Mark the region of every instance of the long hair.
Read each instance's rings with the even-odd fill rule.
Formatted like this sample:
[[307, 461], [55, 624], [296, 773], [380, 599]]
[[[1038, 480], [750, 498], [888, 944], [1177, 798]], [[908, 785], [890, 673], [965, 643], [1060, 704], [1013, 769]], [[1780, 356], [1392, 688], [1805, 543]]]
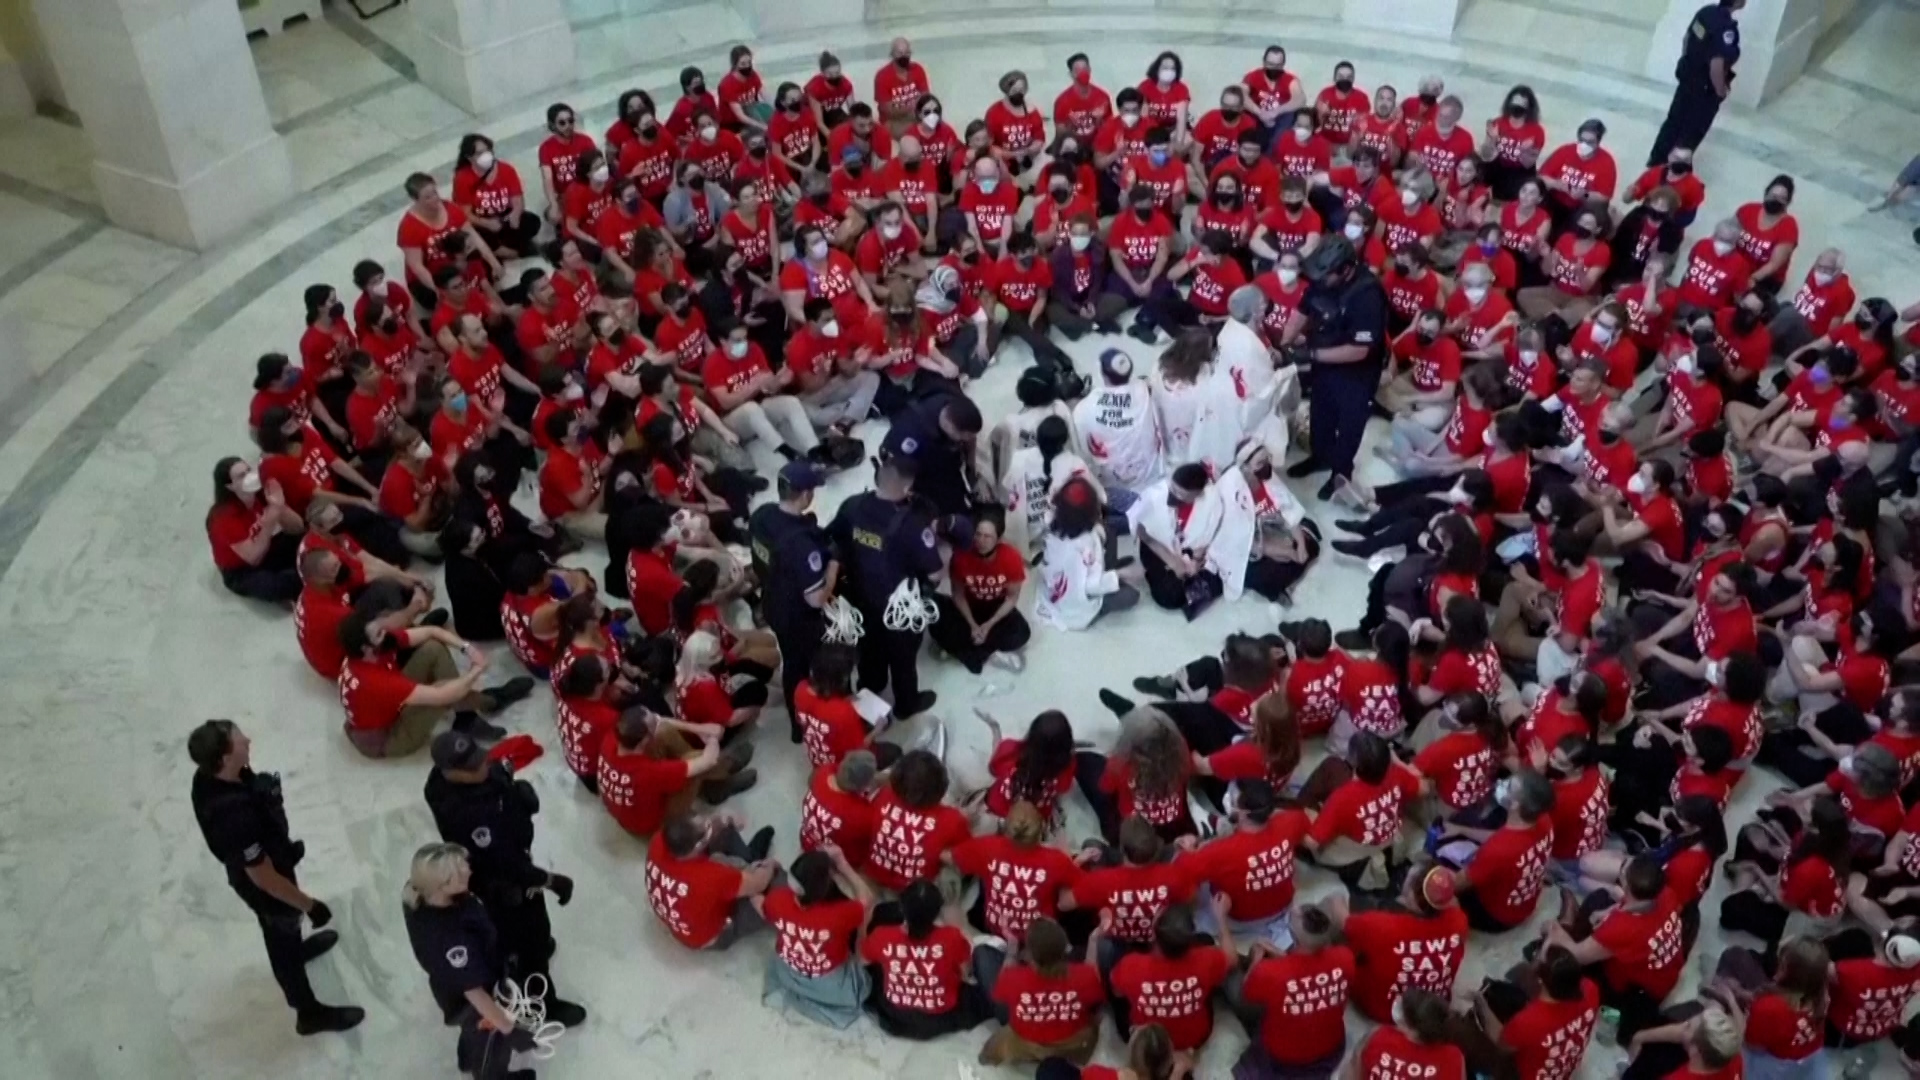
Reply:
[[1256, 704], [1253, 714], [1252, 742], [1262, 750], [1268, 774], [1272, 776], [1290, 775], [1300, 764], [1302, 757], [1301, 737], [1297, 719], [1281, 694], [1269, 694]]
[[1057, 778], [1074, 764], [1074, 734], [1067, 716], [1058, 710], [1048, 710], [1036, 716], [1023, 740], [1010, 781], [1013, 799], [1047, 803], [1052, 799]]
[[1214, 357], [1215, 341], [1211, 332], [1202, 327], [1181, 332], [1161, 355], [1158, 367], [1165, 382], [1191, 384], [1198, 382], [1204, 368]]
[[465, 848], [460, 844], [437, 842], [426, 844], [417, 850], [411, 861], [408, 878], [403, 888], [403, 902], [408, 909], [416, 909], [431, 896], [443, 889], [454, 879], [459, 867], [467, 862], [468, 856]]
[[1773, 986], [1792, 1003], [1811, 1012], [1817, 1024], [1826, 1012], [1828, 1004], [1828, 987], [1831, 962], [1827, 948], [1820, 940], [1808, 938], [1796, 938], [1781, 946], [1773, 979]]
[[1182, 791], [1186, 783], [1189, 757], [1186, 743], [1170, 717], [1154, 706], [1142, 706], [1133, 710], [1121, 719], [1121, 730], [1115, 745], [1114, 755], [1125, 760], [1132, 766], [1134, 787], [1137, 795], [1148, 799], [1170, 797]]

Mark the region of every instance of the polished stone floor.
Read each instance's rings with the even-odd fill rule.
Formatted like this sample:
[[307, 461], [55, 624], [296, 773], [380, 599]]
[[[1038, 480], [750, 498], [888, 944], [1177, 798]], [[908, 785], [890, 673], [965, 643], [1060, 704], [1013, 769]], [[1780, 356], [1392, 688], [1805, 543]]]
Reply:
[[[529, 178], [546, 98], [473, 121], [411, 81], [402, 13], [359, 25], [337, 5], [327, 21], [255, 45], [264, 86], [307, 193], [259, 233], [199, 257], [135, 238], [99, 222], [80, 131], [47, 117], [0, 127], [0, 361], [24, 395], [6, 418], [0, 460], [0, 717], [9, 745], [0, 780], [0, 1057], [7, 1077], [415, 1077], [452, 1075], [450, 1043], [405, 944], [397, 900], [408, 854], [433, 831], [419, 794], [425, 762], [368, 764], [340, 739], [337, 696], [301, 663], [288, 619], [234, 601], [209, 570], [202, 527], [211, 462], [247, 450], [243, 421], [254, 355], [296, 344], [302, 288], [318, 280], [342, 285], [361, 256], [397, 260], [391, 232], [409, 171], [446, 168], [460, 132], [486, 130]], [[1452, 43], [1344, 30], [1304, 0], [1259, 5], [1166, 1], [1156, 5], [989, 3], [964, 12], [925, 0], [871, 0], [865, 24], [756, 43], [768, 82], [805, 78], [825, 45], [864, 83], [894, 34], [909, 34], [955, 119], [979, 115], [1000, 72], [1025, 69], [1042, 101], [1060, 88], [1066, 55], [1085, 49], [1109, 89], [1132, 82], [1159, 48], [1179, 49], [1199, 101], [1256, 64], [1265, 43], [1280, 39], [1310, 81], [1349, 58], [1366, 86], [1442, 73], [1477, 125], [1516, 81], [1536, 87], [1555, 142], [1590, 114], [1604, 118], [1623, 168], [1639, 161], [1666, 107], [1666, 88], [1636, 74], [1659, 3], [1472, 2]], [[687, 955], [660, 933], [644, 903], [639, 846], [611, 825], [550, 752], [532, 771], [545, 803], [537, 854], [580, 883], [575, 902], [556, 916], [559, 979], [595, 1018], [563, 1040], [548, 1077], [953, 1077], [985, 1033], [923, 1046], [887, 1040], [870, 1024], [832, 1033], [760, 1006], [761, 943], [720, 955]], [[1699, 157], [1710, 219], [1752, 199], [1776, 172], [1794, 174], [1806, 247], [1842, 246], [1861, 293], [1912, 301], [1920, 250], [1864, 206], [1920, 142], [1920, 92], [1899, 76], [1920, 49], [1920, 11], [1908, 0], [1866, 4], [1822, 46], [1814, 72], [1762, 111], [1730, 110]], [[293, 825], [310, 849], [302, 880], [337, 911], [343, 946], [313, 969], [322, 997], [366, 1006], [368, 1023], [347, 1037], [297, 1039], [269, 975], [255, 930], [198, 839], [187, 800], [186, 731], [206, 716], [233, 717], [254, 735], [257, 766], [283, 773]], [[1026, 673], [979, 678], [927, 661], [960, 768], [979, 764], [986, 742], [968, 714], [982, 703], [1017, 731], [1037, 709], [1060, 706], [1097, 743], [1112, 735], [1094, 691], [1213, 650], [1230, 629], [1269, 629], [1278, 613], [1252, 600], [1217, 608], [1192, 626], [1141, 610], [1081, 637], [1038, 632]], [[619, 89], [644, 85], [662, 100], [685, 62], [716, 70], [748, 26], [728, 5], [576, 2], [583, 77], [565, 96], [601, 131]], [[777, 853], [791, 857], [802, 762], [774, 720], [760, 744], [762, 785], [741, 802], [752, 819], [781, 827]], [[1364, 600], [1365, 568], [1330, 558], [1300, 587], [1294, 612], [1350, 625]], [[1513, 960], [1521, 940], [1476, 939], [1463, 986]], [[550, 701], [542, 694], [512, 711], [510, 724], [551, 744]], [[1242, 1040], [1224, 1023], [1199, 1075], [1224, 1077]], [[981, 385], [990, 414], [1009, 405], [1016, 354]], [[826, 494], [825, 510], [855, 487], [845, 478]], [[1072, 348], [1087, 369], [1104, 341]], [[1763, 792], [1751, 784], [1734, 813], [1741, 818]], [[1307, 871], [1306, 895], [1324, 893], [1328, 879]], [[1596, 1049], [1587, 1074], [1601, 1076], [1612, 1060]], [[1144, 364], [1151, 350], [1120, 340]]]

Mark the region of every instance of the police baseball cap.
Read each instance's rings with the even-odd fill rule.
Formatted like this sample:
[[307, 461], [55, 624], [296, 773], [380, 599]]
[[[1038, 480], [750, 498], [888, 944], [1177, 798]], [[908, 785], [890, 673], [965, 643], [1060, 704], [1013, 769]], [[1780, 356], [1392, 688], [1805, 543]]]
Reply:
[[453, 731], [446, 731], [437, 736], [431, 744], [431, 759], [436, 767], [445, 770], [469, 771], [480, 767], [487, 760], [487, 753], [484, 747], [470, 735]]
[[1359, 261], [1355, 248], [1345, 236], [1337, 234], [1327, 238], [1307, 257], [1302, 266], [1303, 275], [1311, 282], [1320, 282], [1332, 277], [1337, 277]]
[[778, 480], [783, 489], [793, 492], [814, 490], [824, 485], [826, 478], [823, 472], [809, 461], [792, 461], [784, 465], [779, 471]]

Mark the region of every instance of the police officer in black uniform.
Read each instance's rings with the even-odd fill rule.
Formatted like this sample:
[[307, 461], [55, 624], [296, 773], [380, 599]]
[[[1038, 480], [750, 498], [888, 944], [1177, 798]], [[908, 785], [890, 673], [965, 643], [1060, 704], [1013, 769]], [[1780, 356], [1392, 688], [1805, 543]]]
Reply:
[[940, 391], [915, 401], [894, 417], [881, 445], [881, 456], [912, 461], [914, 470], [913, 490], [932, 505], [940, 518], [949, 519], [970, 514], [978, 485], [975, 467], [976, 442], [984, 423], [978, 406], [962, 393]]
[[447, 1025], [460, 1027], [456, 1053], [458, 1071], [479, 1080], [533, 1080], [533, 1070], [508, 1071], [513, 1052], [534, 1048], [533, 1033], [521, 1028], [496, 998], [508, 961], [489, 909], [469, 890], [471, 870], [465, 847], [443, 841], [426, 845], [415, 854], [404, 896], [404, 920], [413, 954], [428, 976], [430, 989]]
[[[844, 590], [862, 616], [863, 634], [859, 643], [859, 674], [862, 687], [877, 694], [892, 683], [894, 715], [905, 720], [931, 708], [937, 695], [919, 689], [917, 662], [924, 631], [890, 630], [884, 625], [884, 613], [897, 587], [908, 578], [918, 581], [923, 598], [930, 598], [933, 586], [927, 581], [942, 570], [935, 529], [936, 508], [915, 494], [916, 461], [910, 457], [890, 455], [883, 449], [876, 467], [875, 489], [845, 500], [828, 530], [845, 572]], [[805, 671], [790, 669], [792, 681], [805, 677]]]
[[763, 613], [778, 642], [784, 671], [783, 690], [794, 743], [803, 737], [793, 704], [794, 689], [809, 673], [825, 629], [823, 610], [832, 597], [840, 566], [826, 534], [811, 511], [815, 491], [824, 483], [824, 473], [811, 463], [797, 461], [786, 464], [779, 472], [776, 487], [777, 501], [756, 508], [748, 521], [752, 552], [763, 597]]
[[1292, 348], [1288, 354], [1296, 363], [1310, 364], [1310, 440], [1308, 457], [1286, 470], [1296, 480], [1325, 470], [1331, 474], [1317, 495], [1324, 501], [1352, 479], [1356, 459], [1372, 408], [1388, 349], [1388, 301], [1384, 288], [1344, 236], [1336, 235], [1324, 241], [1306, 260], [1302, 269], [1309, 282], [1300, 310], [1309, 321], [1303, 343]]
[[[304, 966], [330, 950], [338, 941], [337, 931], [321, 929], [331, 921], [330, 908], [300, 889], [294, 871], [304, 855], [304, 844], [291, 839], [278, 775], [255, 773], [250, 767], [250, 740], [230, 720], [208, 720], [190, 733], [188, 754], [197, 767], [191, 787], [191, 804], [208, 847], [226, 869], [230, 885], [260, 921], [271, 969], [288, 1003], [296, 1012], [296, 1031], [302, 1035], [353, 1029], [365, 1018], [362, 1008], [323, 1005], [315, 996]], [[318, 932], [303, 941], [301, 927], [303, 915]]]
[[570, 1027], [584, 1022], [587, 1013], [581, 1006], [561, 999], [551, 977], [550, 964], [555, 947], [544, 896], [550, 890], [564, 907], [571, 899], [574, 881], [535, 866], [530, 855], [539, 798], [530, 783], [515, 779], [505, 764], [489, 760], [484, 746], [467, 734], [449, 731], [437, 736], [430, 749], [434, 766], [423, 791], [443, 841], [462, 844], [469, 853], [472, 872], [471, 890], [486, 904], [498, 933], [508, 975], [522, 982], [535, 973], [547, 978], [550, 989], [546, 1004], [548, 1018]]
[[1695, 150], [1705, 139], [1730, 88], [1740, 51], [1740, 36], [1735, 14], [1745, 6], [1745, 0], [1722, 0], [1699, 9], [1689, 24], [1676, 70], [1677, 85], [1668, 112], [1649, 153], [1648, 166], [1666, 165], [1670, 151], [1677, 146]]

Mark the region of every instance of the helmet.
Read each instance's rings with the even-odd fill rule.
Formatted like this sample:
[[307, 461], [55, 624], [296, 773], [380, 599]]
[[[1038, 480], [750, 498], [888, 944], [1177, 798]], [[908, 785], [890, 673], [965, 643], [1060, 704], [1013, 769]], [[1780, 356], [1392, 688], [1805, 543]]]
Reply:
[[1326, 238], [1302, 263], [1302, 272], [1310, 282], [1319, 283], [1343, 277], [1358, 264], [1359, 258], [1351, 242], [1344, 235], [1337, 234]]

